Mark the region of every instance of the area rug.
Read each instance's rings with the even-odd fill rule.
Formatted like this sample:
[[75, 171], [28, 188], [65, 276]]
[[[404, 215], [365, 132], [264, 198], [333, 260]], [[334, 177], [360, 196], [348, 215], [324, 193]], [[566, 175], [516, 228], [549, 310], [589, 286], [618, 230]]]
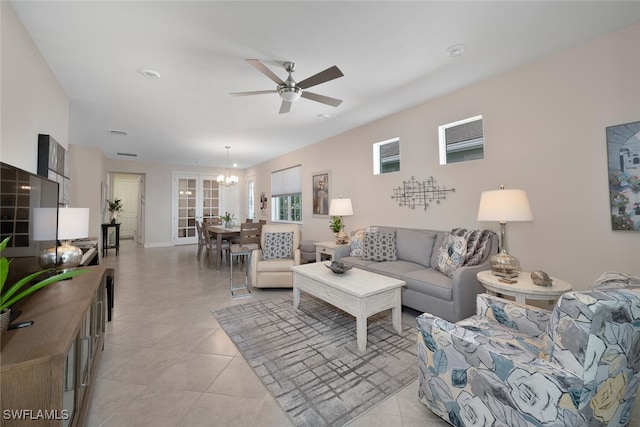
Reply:
[[298, 310], [293, 309], [291, 296], [277, 297], [270, 300], [256, 301], [232, 306], [211, 312], [282, 408], [296, 426], [342, 426], [417, 378], [417, 351], [415, 326], [405, 325], [400, 336], [393, 328], [389, 311], [370, 317], [368, 323], [368, 340], [366, 350], [361, 353], [357, 351], [355, 318], [316, 298], [303, 294]]

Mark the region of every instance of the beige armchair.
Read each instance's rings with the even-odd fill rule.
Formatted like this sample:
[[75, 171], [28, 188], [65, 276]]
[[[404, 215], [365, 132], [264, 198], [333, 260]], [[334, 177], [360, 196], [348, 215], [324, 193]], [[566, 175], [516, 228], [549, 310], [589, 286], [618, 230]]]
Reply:
[[299, 226], [295, 224], [264, 224], [262, 228], [260, 240], [260, 249], [253, 250], [251, 258], [251, 271], [250, 278], [251, 286], [257, 288], [293, 288], [293, 275], [289, 267], [300, 264], [301, 257], [299, 248], [300, 240], [300, 233]]

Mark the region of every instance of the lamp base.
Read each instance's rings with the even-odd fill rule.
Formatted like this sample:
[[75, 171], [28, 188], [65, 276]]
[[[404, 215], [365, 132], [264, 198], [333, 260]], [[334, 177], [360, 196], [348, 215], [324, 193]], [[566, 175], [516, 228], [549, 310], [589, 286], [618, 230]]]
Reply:
[[43, 251], [40, 255], [40, 264], [43, 269], [49, 269], [54, 268], [60, 272], [64, 272], [72, 270], [80, 265], [83, 255], [82, 250], [77, 247], [73, 246], [68, 242], [63, 242], [61, 246], [49, 248]]
[[345, 244], [349, 242], [349, 239], [347, 235], [344, 231], [345, 230], [341, 229], [340, 232], [335, 234], [335, 240], [336, 244]]
[[513, 278], [518, 277], [519, 273], [521, 270], [519, 260], [506, 252], [507, 251], [503, 250], [501, 252], [491, 257], [490, 263], [492, 268], [492, 273], [496, 276], [507, 278]]

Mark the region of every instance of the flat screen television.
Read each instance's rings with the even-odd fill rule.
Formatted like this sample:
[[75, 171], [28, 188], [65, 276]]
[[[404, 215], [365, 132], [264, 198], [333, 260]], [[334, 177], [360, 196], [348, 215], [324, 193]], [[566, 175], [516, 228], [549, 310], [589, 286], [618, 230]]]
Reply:
[[58, 208], [58, 183], [43, 177], [4, 163], [0, 162], [0, 241], [11, 235], [10, 240], [2, 255], [11, 260], [7, 285], [11, 285], [18, 279], [30, 273], [40, 270], [39, 255], [43, 250], [56, 246], [57, 236], [57, 229], [51, 233], [52, 240], [38, 241], [33, 239], [34, 225], [34, 208]]

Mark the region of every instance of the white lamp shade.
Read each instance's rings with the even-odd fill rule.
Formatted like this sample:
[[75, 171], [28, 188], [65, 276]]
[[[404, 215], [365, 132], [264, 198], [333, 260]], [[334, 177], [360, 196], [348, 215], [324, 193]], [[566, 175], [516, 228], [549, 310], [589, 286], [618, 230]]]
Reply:
[[33, 241], [45, 241], [56, 240], [57, 218], [58, 208], [34, 208], [33, 212], [32, 223]]
[[339, 199], [332, 199], [330, 203], [329, 212], [329, 216], [348, 216], [353, 215], [353, 210], [351, 200], [350, 198], [343, 199], [341, 198]]
[[486, 191], [482, 193], [479, 207], [477, 221], [497, 221], [501, 222], [524, 221], [529, 221], [533, 220], [533, 216], [527, 195], [525, 191], [520, 189], [499, 189], [501, 190]]
[[58, 240], [70, 240], [88, 237], [89, 223], [89, 208], [60, 208], [58, 214]]

